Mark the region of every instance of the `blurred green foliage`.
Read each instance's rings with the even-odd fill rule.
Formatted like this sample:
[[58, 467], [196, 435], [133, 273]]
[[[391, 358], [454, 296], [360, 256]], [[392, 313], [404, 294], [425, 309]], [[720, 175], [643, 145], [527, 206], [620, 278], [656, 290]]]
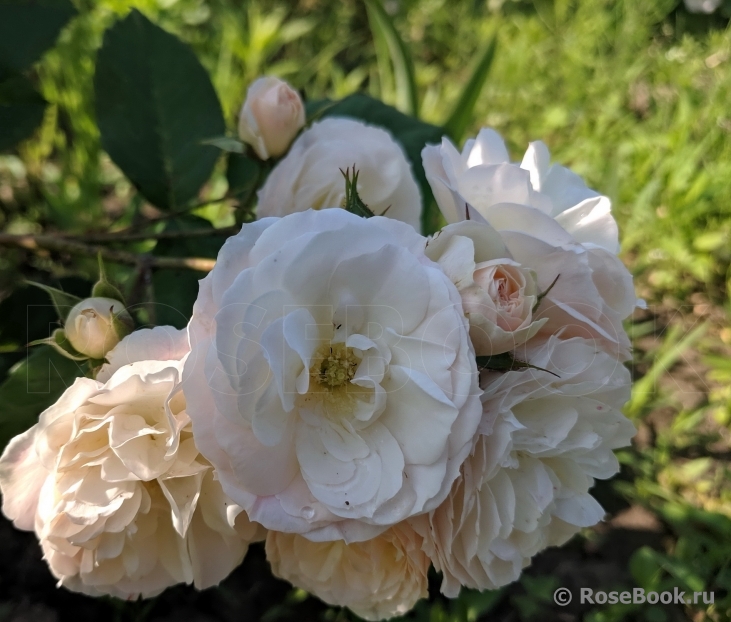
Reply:
[[[726, 17], [689, 14], [678, 0], [387, 0], [382, 6], [412, 58], [394, 63], [394, 36], [361, 0], [74, 0], [78, 14], [62, 32], [57, 44], [26, 75], [48, 104], [34, 136], [0, 157], [0, 231], [11, 233], [54, 231], [85, 233], [127, 227], [149, 208], [101, 148], [93, 89], [96, 54], [105, 30], [135, 7], [158, 25], [191, 44], [217, 92], [228, 129], [232, 134], [247, 84], [260, 75], [273, 73], [288, 80], [311, 100], [338, 99], [360, 91], [403, 109], [416, 109], [427, 124], [445, 124], [495, 38], [497, 46], [486, 86], [479, 92], [471, 118], [453, 122], [467, 137], [483, 126], [493, 126], [505, 136], [516, 159], [530, 140], [544, 139], [556, 160], [584, 176], [589, 184], [612, 198], [623, 241], [623, 254], [650, 309], [627, 326], [637, 349], [633, 369], [639, 381], [627, 411], [640, 430], [635, 448], [621, 453], [622, 476], [596, 491], [613, 520], [573, 541], [558, 557], [545, 557], [516, 585], [492, 594], [466, 591], [452, 603], [437, 596], [406, 618], [423, 622], [559, 619], [551, 592], [572, 574], [586, 578], [584, 568], [597, 559], [611, 559], [597, 588], [714, 590], [715, 604], [678, 607], [621, 604], [565, 609], [562, 619], [594, 621], [731, 620], [731, 347], [729, 284], [731, 263], [731, 35]], [[0, 303], [0, 374], [21, 374], [23, 344], [44, 336], [53, 319], [46, 309], [21, 323], [13, 309], [44, 303], [32, 292], [18, 287], [21, 279], [41, 275], [81, 295], [97, 269], [94, 257], [69, 266], [47, 257], [3, 249], [0, 255], [0, 299], [15, 291], [13, 303]], [[113, 266], [113, 277], [126, 284], [131, 299], [144, 300], [147, 289], [158, 289], [158, 308], [141, 308], [142, 317], [182, 325], [177, 297], [195, 289], [194, 273], [137, 273], [131, 268]], [[248, 193], [250, 178], [259, 174], [242, 158], [227, 173], [220, 159], [190, 218], [159, 227], [228, 226], [236, 220], [230, 206], [215, 201], [232, 184], [236, 192]], [[217, 247], [195, 241], [137, 242], [136, 250], [167, 255], [213, 256]], [[297, 620], [308, 595], [295, 590], [265, 617], [271, 620]], [[318, 613], [321, 620], [351, 620], [351, 614], [334, 609]], [[632, 544], [613, 553], [612, 534]], [[622, 522], [617, 518], [635, 510], [642, 520]]]

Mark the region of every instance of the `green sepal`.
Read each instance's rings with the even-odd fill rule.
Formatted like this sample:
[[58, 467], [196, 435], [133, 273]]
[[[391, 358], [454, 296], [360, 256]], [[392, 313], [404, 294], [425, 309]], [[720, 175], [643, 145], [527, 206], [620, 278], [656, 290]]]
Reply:
[[89, 358], [87, 362], [87, 367], [86, 376], [95, 379], [104, 364], [108, 362], [106, 359], [93, 359]]
[[548, 370], [514, 358], [513, 353], [508, 352], [500, 354], [487, 356], [476, 356], [478, 371], [494, 371], [501, 372], [514, 371], [524, 369], [533, 369], [546, 372], [560, 378], [557, 374]]
[[117, 313], [112, 315], [112, 327], [115, 333], [119, 338], [120, 340], [129, 334], [134, 330], [134, 322], [132, 316], [124, 309]]
[[63, 328], [59, 328], [54, 331], [50, 337], [33, 341], [28, 344], [29, 346], [44, 345], [49, 345], [66, 358], [77, 361], [89, 360], [89, 357], [75, 350], [66, 337], [65, 332]]
[[111, 298], [125, 304], [124, 297], [120, 290], [109, 282], [106, 272], [101, 253], [98, 254], [99, 274], [99, 279], [94, 285], [92, 289], [91, 296], [94, 297]]
[[540, 293], [537, 297], [536, 302], [532, 309], [532, 313], [535, 314], [538, 308], [543, 300], [549, 293], [555, 285], [559, 278], [561, 274], [558, 274], [553, 281], [545, 291]]
[[48, 293], [52, 300], [55, 309], [61, 321], [65, 322], [72, 308], [82, 301], [82, 299], [71, 294], [66, 293], [61, 290], [39, 283], [31, 281], [26, 281], [27, 284], [37, 287]]
[[347, 211], [359, 216], [366, 218], [376, 216], [364, 202], [363, 202], [358, 193], [357, 188], [357, 184], [359, 172], [355, 170], [355, 166], [353, 166], [352, 180], [349, 167], [344, 171], [339, 169], [345, 180], [345, 196], [343, 208]]
[[201, 141], [201, 145], [211, 145], [225, 152], [241, 154], [245, 153], [247, 149], [247, 144], [234, 137], [224, 136], [220, 136]]

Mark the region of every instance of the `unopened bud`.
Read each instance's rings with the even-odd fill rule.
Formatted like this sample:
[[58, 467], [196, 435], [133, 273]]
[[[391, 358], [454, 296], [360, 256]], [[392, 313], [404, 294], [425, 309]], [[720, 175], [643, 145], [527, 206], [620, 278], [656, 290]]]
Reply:
[[66, 337], [76, 351], [93, 359], [104, 359], [105, 355], [125, 336], [133, 330], [133, 320], [120, 301], [109, 298], [96, 297], [86, 299], [74, 306], [67, 318], [65, 326]]
[[264, 77], [258, 79], [250, 85], [245, 102], [240, 113], [238, 129], [240, 139], [251, 145], [262, 161], [272, 157], [277, 157], [285, 153], [299, 131], [305, 125], [305, 113], [303, 103], [298, 93], [286, 82], [274, 77]]

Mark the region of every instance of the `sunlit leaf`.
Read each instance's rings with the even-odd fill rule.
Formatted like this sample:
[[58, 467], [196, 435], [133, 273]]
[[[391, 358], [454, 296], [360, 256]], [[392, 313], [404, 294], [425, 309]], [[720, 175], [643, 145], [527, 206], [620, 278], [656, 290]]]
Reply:
[[398, 109], [413, 116], [418, 116], [418, 96], [413, 61], [409, 49], [397, 31], [390, 17], [383, 8], [380, 0], [365, 0], [371, 29], [375, 37], [382, 39], [387, 45], [393, 69], [396, 86], [397, 104]]
[[172, 209], [182, 206], [196, 196], [202, 185], [208, 180], [220, 152], [216, 147], [202, 142], [224, 134], [225, 126], [219, 102], [208, 75], [189, 46], [155, 25], [134, 9], [127, 17], [110, 28], [105, 35], [103, 45], [98, 54], [95, 81], [97, 119], [104, 148], [147, 200], [161, 208]]
[[498, 39], [494, 35], [481, 54], [474, 69], [444, 126], [447, 133], [455, 142], [460, 143], [472, 119], [473, 111], [485, 84], [494, 58]]

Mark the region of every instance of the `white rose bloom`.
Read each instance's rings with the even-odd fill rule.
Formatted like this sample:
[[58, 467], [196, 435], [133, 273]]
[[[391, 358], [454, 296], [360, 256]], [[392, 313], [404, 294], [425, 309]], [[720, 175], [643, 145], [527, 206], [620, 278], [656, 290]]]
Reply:
[[630, 344], [622, 324], [637, 304], [630, 273], [616, 256], [618, 248], [616, 223], [610, 214], [610, 201], [586, 187], [578, 176], [561, 166], [551, 165], [547, 150], [542, 143], [532, 143], [521, 165], [511, 164], [501, 138], [493, 130], [482, 130], [476, 140], [468, 140], [461, 155], [446, 138], [440, 146], [426, 147], [422, 154], [427, 176], [441, 210], [448, 222], [459, 222], [466, 219], [468, 209], [472, 220], [488, 223], [499, 232], [511, 258], [536, 273], [539, 292], [544, 292], [556, 281], [537, 312], [537, 319], [548, 319], [540, 331], [547, 336], [564, 328], [564, 337], [576, 336], [595, 340], [603, 349], [627, 360], [630, 355]]
[[[539, 141], [531, 143], [520, 165], [512, 163], [503, 140], [498, 133], [490, 129], [481, 129], [477, 138], [467, 140], [461, 154], [445, 136], [440, 146], [427, 146], [422, 153], [426, 174], [441, 209], [448, 223], [458, 222], [465, 219], [465, 201], [493, 226], [506, 220], [518, 220], [515, 230], [531, 233], [548, 242], [554, 242], [556, 234], [562, 239], [561, 230], [569, 233], [573, 241], [595, 245], [615, 254], [619, 249], [617, 225], [611, 214], [611, 204], [609, 199], [588, 188], [580, 177], [565, 167], [550, 163], [550, 154], [545, 144]], [[547, 223], [553, 219], [560, 227]]]
[[305, 115], [304, 106], [299, 94], [285, 82], [275, 77], [261, 77], [251, 84], [239, 116], [238, 132], [241, 140], [251, 145], [262, 161], [272, 157], [277, 157], [285, 153], [299, 131], [305, 125]]
[[460, 292], [465, 313], [470, 323], [470, 336], [477, 355], [495, 355], [513, 350], [534, 336], [548, 320], [534, 318], [533, 309], [537, 303], [539, 293], [535, 273], [508, 258], [509, 254], [498, 233], [486, 223], [463, 221], [445, 227], [428, 242], [426, 255], [439, 263]]
[[[125, 349], [125, 358], [131, 362], [116, 369], [108, 365], [106, 383], [80, 377], [53, 406], [43, 412], [37, 425], [11, 441], [0, 459], [0, 485], [3, 495], [3, 512], [19, 529], [35, 530], [52, 573], [69, 589], [92, 595], [108, 594], [127, 599], [153, 596], [175, 583], [184, 582], [203, 588], [219, 583], [239, 564], [258, 529], [223, 493], [210, 465], [196, 450], [179, 380], [183, 363], [179, 360], [134, 360], [132, 345], [123, 340], [118, 347]], [[140, 331], [130, 341], [156, 340], [162, 332], [172, 339], [173, 333], [167, 327]], [[185, 350], [186, 332], [178, 331], [177, 350]], [[149, 357], [153, 348], [147, 347], [142, 353]]]
[[427, 576], [431, 561], [422, 550], [422, 539], [407, 523], [400, 523], [374, 538], [364, 542], [348, 544], [341, 540], [330, 542], [313, 542], [299, 535], [271, 531], [267, 533], [266, 552], [274, 574], [311, 593], [329, 604], [347, 607], [365, 620], [379, 620], [405, 614], [421, 599], [428, 595]]
[[[83, 300], [72, 308], [66, 320], [64, 328], [66, 337], [75, 350], [94, 359], [104, 359], [105, 355], [117, 345], [121, 339], [133, 329], [133, 321], [120, 301], [109, 298], [96, 297]], [[117, 322], [112, 318], [117, 315]]]
[[309, 211], [278, 219], [267, 219], [245, 225], [240, 233], [225, 242], [213, 271], [203, 280], [189, 329], [192, 348], [185, 370], [183, 385], [199, 448], [218, 470], [225, 492], [255, 520], [271, 530], [304, 534], [312, 540], [366, 540], [408, 517], [435, 508], [445, 497], [471, 447], [481, 413], [475, 358], [457, 290], [440, 269], [423, 254], [426, 240], [409, 226], [387, 218], [363, 219], [343, 210]]
[[444, 576], [442, 591], [450, 597], [456, 596], [461, 585], [478, 589], [494, 589], [516, 580], [535, 554], [547, 546], [560, 545], [581, 529], [595, 524], [603, 518], [604, 511], [589, 492], [595, 479], [608, 479], [620, 469], [612, 450], [628, 445], [636, 430], [620, 410], [630, 396], [631, 379], [625, 366], [582, 339], [561, 340], [553, 336], [549, 341], [526, 350], [526, 359], [547, 371], [533, 369], [503, 373], [484, 373], [484, 416], [478, 440], [447, 500], [434, 512], [410, 521], [425, 540], [424, 550]]
[[357, 189], [362, 200], [376, 214], [408, 223], [419, 231], [421, 210], [421, 195], [410, 165], [402, 148], [386, 130], [368, 125], [356, 120], [332, 117], [315, 123], [297, 138], [286, 157], [276, 165], [259, 191], [257, 217], [282, 216], [305, 210], [342, 207], [345, 196], [345, 182], [341, 172], [354, 166], [359, 175]]

